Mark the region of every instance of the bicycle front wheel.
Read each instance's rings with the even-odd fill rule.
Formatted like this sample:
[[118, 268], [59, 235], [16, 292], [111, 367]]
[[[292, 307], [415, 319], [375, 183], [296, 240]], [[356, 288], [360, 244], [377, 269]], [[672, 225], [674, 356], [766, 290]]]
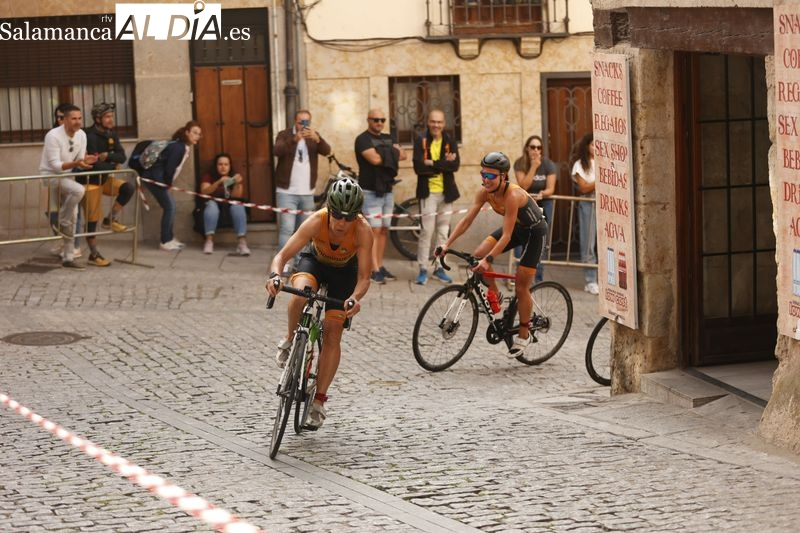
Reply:
[[321, 340], [317, 340], [317, 357], [315, 358], [313, 352], [305, 351], [302, 366], [302, 370], [298, 390], [296, 396], [296, 403], [294, 421], [294, 431], [299, 434], [306, 422], [311, 404], [312, 404], [316, 391], [317, 370], [319, 359], [319, 354], [321, 354]]
[[585, 360], [586, 368], [591, 378], [599, 384], [606, 386], [610, 386], [611, 382], [611, 362], [612, 356], [611, 349], [612, 345], [611, 332], [609, 327], [605, 327], [609, 319], [603, 316], [594, 328], [588, 340], [585, 355]]
[[286, 427], [297, 390], [301, 364], [307, 340], [307, 333], [298, 330], [295, 336], [291, 354], [283, 371], [277, 392], [279, 402], [273, 426], [269, 456], [273, 460], [278, 452]]
[[475, 335], [478, 323], [478, 307], [474, 295], [463, 285], [450, 285], [434, 293], [421, 310], [415, 323], [412, 338], [412, 345], [414, 356], [422, 368], [434, 372], [446, 369], [460, 359], [469, 347]]
[[[531, 289], [534, 302], [532, 316], [530, 320], [530, 331], [535, 341], [530, 344], [521, 355], [515, 359], [529, 365], [537, 365], [546, 361], [556, 354], [564, 343], [570, 331], [573, 317], [573, 307], [571, 298], [566, 288], [554, 281], [546, 281], [534, 285]], [[519, 329], [518, 318], [513, 329]]]
[[411, 198], [399, 204], [395, 204], [394, 211], [394, 215], [409, 215], [400, 217], [396, 216], [392, 218], [390, 231], [389, 232], [391, 241], [400, 254], [411, 260], [417, 260], [417, 250], [422, 224], [422, 219], [420, 215], [418, 201], [416, 198]]

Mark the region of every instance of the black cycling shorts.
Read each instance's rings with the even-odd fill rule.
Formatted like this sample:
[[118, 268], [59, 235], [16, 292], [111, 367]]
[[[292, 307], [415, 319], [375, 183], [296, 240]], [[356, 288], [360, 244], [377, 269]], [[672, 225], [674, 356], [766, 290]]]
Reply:
[[[503, 250], [504, 252], [521, 245], [523, 249], [519, 261], [519, 265], [527, 267], [536, 268], [540, 261], [544, 243], [546, 239], [548, 228], [547, 222], [543, 220], [528, 229], [515, 224], [510, 241]], [[502, 227], [493, 232], [490, 236], [498, 242], [502, 234]]]
[[[357, 258], [353, 257], [348, 263], [341, 267], [333, 266], [320, 262], [312, 252], [302, 252], [296, 268], [297, 273], [305, 272], [314, 277], [320, 285], [327, 284], [327, 295], [333, 298], [344, 300], [352, 295], [357, 282], [358, 272], [358, 265]], [[344, 307], [326, 303], [326, 310], [343, 310]], [[302, 291], [305, 287], [296, 287]]]

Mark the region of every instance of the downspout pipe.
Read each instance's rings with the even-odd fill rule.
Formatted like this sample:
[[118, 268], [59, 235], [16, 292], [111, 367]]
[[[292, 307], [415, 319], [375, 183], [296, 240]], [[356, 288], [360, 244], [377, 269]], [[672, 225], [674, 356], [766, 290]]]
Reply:
[[284, 90], [286, 113], [286, 127], [289, 128], [293, 126], [294, 122], [294, 118], [298, 109], [298, 93], [295, 63], [295, 40], [294, 0], [284, 0], [285, 31], [286, 83]]

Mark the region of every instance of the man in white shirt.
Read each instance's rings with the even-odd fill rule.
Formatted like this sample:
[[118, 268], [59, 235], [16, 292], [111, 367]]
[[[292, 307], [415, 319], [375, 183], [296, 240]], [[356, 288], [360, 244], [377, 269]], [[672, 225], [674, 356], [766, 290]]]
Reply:
[[51, 194], [58, 198], [60, 203], [58, 228], [54, 228], [61, 234], [64, 240], [64, 248], [63, 267], [79, 270], [84, 269], [74, 261], [74, 238], [76, 227], [78, 205], [83, 197], [85, 188], [66, 173], [73, 171], [90, 170], [98, 156], [86, 154], [86, 136], [82, 128], [83, 123], [81, 110], [77, 106], [69, 105], [64, 108], [64, 120], [62, 125], [52, 129], [46, 134], [39, 169], [40, 174], [59, 174], [63, 176], [49, 180]]

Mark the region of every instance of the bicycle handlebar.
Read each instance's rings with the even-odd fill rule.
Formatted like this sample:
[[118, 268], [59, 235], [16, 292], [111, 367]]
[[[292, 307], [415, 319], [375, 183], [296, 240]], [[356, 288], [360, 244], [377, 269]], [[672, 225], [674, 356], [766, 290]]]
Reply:
[[[356, 303], [351, 299], [345, 301], [325, 295], [322, 295], [315, 292], [308, 286], [302, 290], [289, 286], [283, 285], [280, 291], [285, 292], [306, 298], [307, 300], [320, 301], [334, 305], [343, 307], [345, 309], [351, 309]], [[271, 309], [274, 305], [275, 297], [270, 295], [266, 304], [267, 309]], [[276, 279], [272, 283], [277, 287], [281, 282]]]
[[350, 173], [355, 175], [355, 171], [350, 167], [339, 162], [333, 153], [327, 156], [329, 162], [332, 162], [336, 164], [340, 170]]
[[479, 260], [471, 254], [450, 249], [447, 250], [444, 255], [440, 255], [441, 253], [441, 246], [436, 246], [435, 254], [438, 258], [442, 266], [446, 270], [451, 270], [451, 267], [445, 262], [445, 258], [446, 254], [451, 254], [456, 256], [464, 260], [469, 263], [470, 267], [474, 267], [478, 264]]

